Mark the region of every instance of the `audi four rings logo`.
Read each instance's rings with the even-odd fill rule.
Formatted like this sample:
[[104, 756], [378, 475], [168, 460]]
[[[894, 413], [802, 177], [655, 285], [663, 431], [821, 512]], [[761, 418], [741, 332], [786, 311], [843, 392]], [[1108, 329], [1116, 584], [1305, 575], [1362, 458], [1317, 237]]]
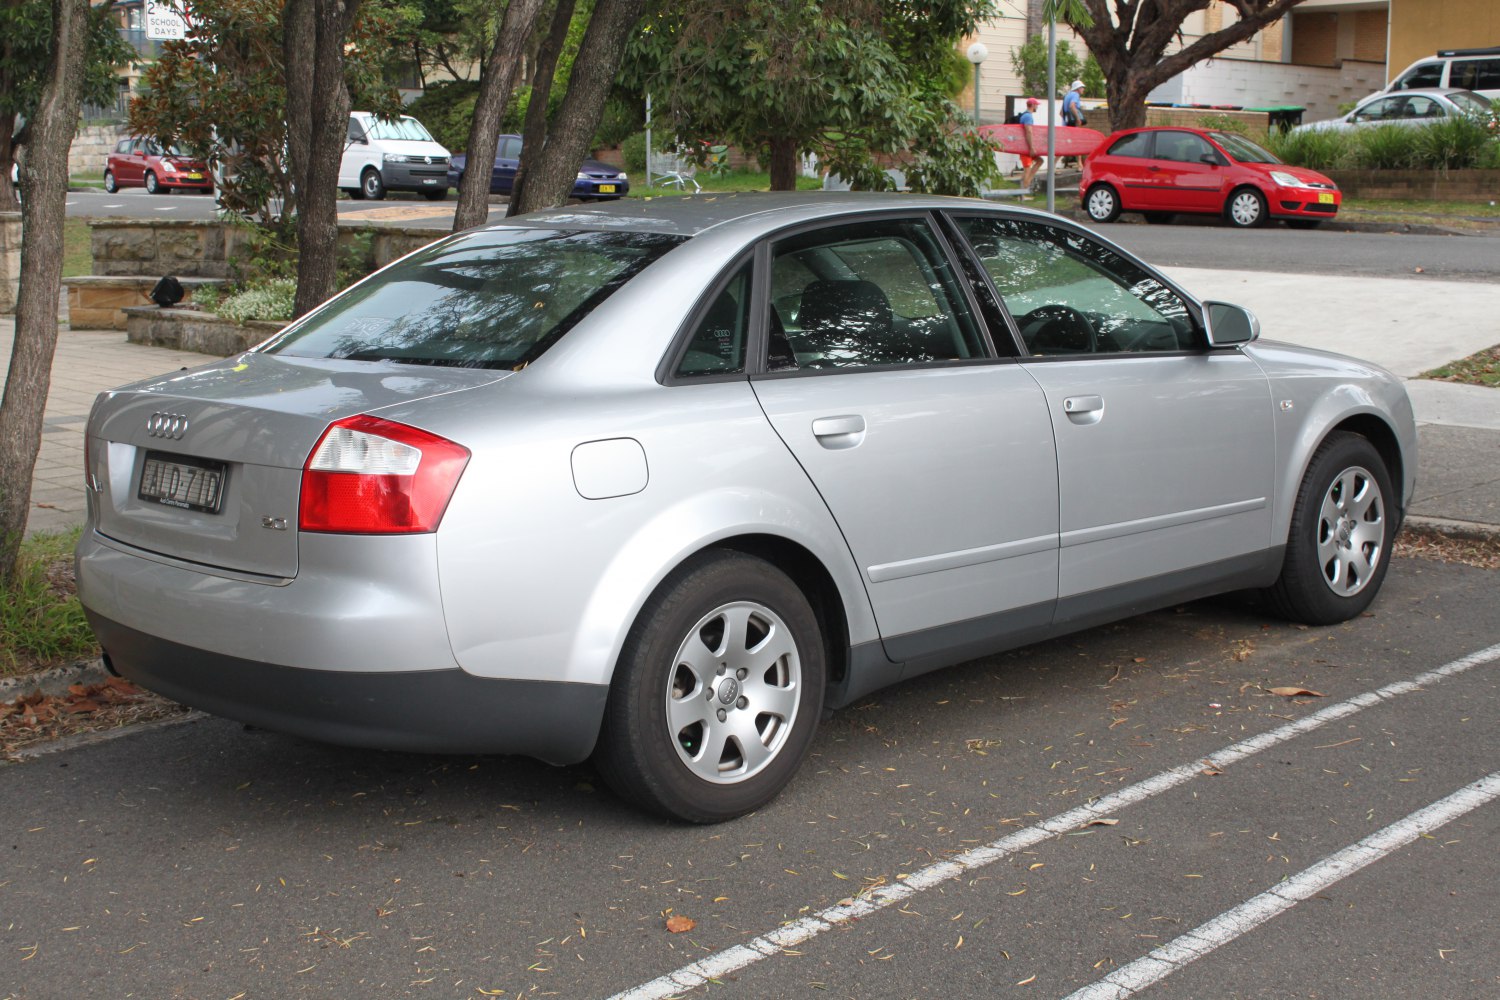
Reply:
[[146, 429], [149, 436], [177, 440], [181, 440], [189, 426], [189, 419], [183, 415], [164, 412], [155, 412], [148, 419], [146, 423]]

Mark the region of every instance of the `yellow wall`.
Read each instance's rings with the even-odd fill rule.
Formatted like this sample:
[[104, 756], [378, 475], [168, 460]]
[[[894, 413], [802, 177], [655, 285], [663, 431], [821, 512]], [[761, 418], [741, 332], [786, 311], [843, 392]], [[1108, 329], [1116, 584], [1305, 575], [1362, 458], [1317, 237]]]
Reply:
[[1476, 48], [1500, 46], [1500, 3], [1495, 0], [1391, 0], [1391, 22], [1388, 76], [1394, 77], [1416, 60], [1447, 48]]

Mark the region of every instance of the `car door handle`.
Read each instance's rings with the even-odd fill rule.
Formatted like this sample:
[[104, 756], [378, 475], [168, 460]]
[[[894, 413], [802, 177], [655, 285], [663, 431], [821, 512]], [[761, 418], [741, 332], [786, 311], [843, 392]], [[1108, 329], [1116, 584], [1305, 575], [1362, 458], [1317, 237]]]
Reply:
[[1102, 417], [1104, 409], [1104, 402], [1101, 395], [1082, 395], [1066, 397], [1063, 401], [1063, 410], [1070, 420], [1079, 424], [1088, 424], [1097, 423]]
[[825, 417], [814, 419], [811, 426], [813, 434], [825, 448], [836, 450], [854, 447], [862, 441], [866, 426], [862, 416], [856, 414]]

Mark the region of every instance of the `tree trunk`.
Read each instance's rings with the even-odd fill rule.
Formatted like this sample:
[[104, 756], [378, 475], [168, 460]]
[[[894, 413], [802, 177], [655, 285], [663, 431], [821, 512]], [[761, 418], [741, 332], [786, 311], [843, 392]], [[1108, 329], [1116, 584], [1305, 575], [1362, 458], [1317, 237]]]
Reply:
[[770, 191], [796, 191], [797, 169], [797, 152], [795, 140], [787, 137], [777, 137], [770, 140], [770, 160], [769, 165]]
[[488, 201], [492, 168], [497, 148], [502, 119], [518, 74], [522, 56], [545, 0], [511, 0], [507, 7], [490, 54], [481, 72], [478, 94], [467, 145], [467, 167], [460, 181], [452, 231], [456, 232], [486, 223], [488, 216]]
[[20, 207], [15, 187], [12, 183], [9, 168], [15, 159], [18, 148], [13, 141], [17, 115], [13, 113], [0, 115], [0, 211], [16, 211]]
[[57, 337], [69, 148], [78, 124], [87, 44], [89, 0], [56, 0], [52, 9], [52, 51], [38, 108], [32, 122], [24, 173], [22, 257], [14, 342], [0, 414], [0, 583], [12, 580], [28, 515], [33, 472], [40, 447], [44, 413]]
[[[548, 124], [547, 110], [557, 62], [565, 43], [575, 6], [575, 0], [558, 0], [549, 32], [538, 55], [531, 94], [523, 129], [523, 150], [527, 147], [539, 147], [545, 144]], [[512, 194], [508, 201], [506, 215], [514, 215], [522, 197], [526, 176], [524, 159], [514, 180]]]
[[646, 0], [597, 0], [573, 67], [568, 90], [545, 143], [539, 149], [523, 148], [523, 166], [529, 179], [513, 214], [520, 214], [566, 203], [582, 160], [586, 158], [603, 113], [604, 106], [621, 60], [627, 37], [643, 13]]
[[289, 0], [284, 9], [284, 50], [287, 97], [288, 148], [292, 179], [296, 186], [298, 273], [294, 315], [301, 316], [337, 292], [338, 248], [337, 184], [339, 164], [347, 139], [350, 97], [344, 75], [344, 44], [360, 0]]

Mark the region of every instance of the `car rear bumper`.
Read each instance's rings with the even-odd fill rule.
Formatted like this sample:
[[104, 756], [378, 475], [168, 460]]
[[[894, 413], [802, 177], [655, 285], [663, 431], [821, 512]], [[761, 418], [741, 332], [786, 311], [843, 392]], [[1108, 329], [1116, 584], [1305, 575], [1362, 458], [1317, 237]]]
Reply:
[[455, 668], [398, 672], [328, 671], [262, 663], [192, 647], [141, 632], [90, 611], [88, 616], [111, 670], [144, 687], [198, 709], [271, 730], [339, 745], [420, 752], [522, 754], [555, 764], [577, 763], [592, 753], [607, 699], [608, 685], [480, 678]]

